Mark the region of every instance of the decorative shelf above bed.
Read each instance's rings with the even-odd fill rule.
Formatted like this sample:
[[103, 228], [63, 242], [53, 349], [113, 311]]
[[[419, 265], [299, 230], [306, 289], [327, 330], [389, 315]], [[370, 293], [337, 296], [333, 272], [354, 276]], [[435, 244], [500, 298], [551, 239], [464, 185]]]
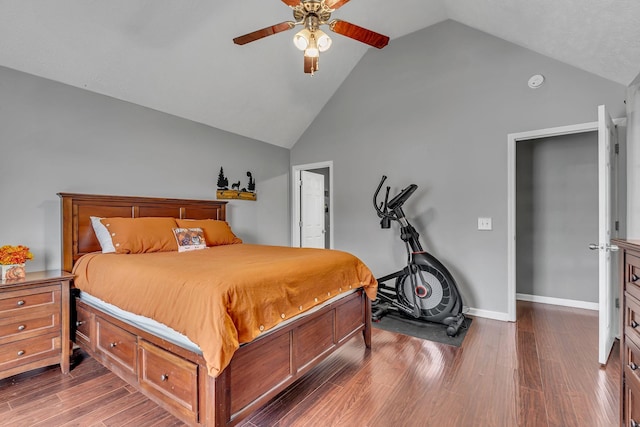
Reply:
[[217, 190], [216, 193], [218, 199], [235, 199], [248, 200], [257, 201], [257, 194], [253, 192], [249, 192], [233, 190]]

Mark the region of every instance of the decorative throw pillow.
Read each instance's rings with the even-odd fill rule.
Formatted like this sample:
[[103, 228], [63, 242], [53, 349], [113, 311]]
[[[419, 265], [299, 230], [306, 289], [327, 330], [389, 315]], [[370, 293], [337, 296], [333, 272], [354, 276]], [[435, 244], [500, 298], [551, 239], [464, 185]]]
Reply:
[[235, 235], [226, 221], [215, 220], [211, 219], [200, 220], [180, 219], [176, 219], [179, 228], [199, 228], [203, 230], [207, 246], [214, 246], [234, 244], [239, 244], [243, 241]]
[[112, 241], [110, 233], [107, 229], [100, 221], [103, 218], [92, 216], [90, 216], [91, 223], [95, 234], [98, 240], [102, 250], [102, 253], [111, 253], [116, 252], [115, 248]]
[[191, 251], [191, 250], [206, 249], [206, 243], [203, 230], [199, 228], [174, 228], [173, 231], [177, 242], [178, 248], [178, 252]]
[[111, 237], [116, 253], [140, 253], [174, 251], [178, 249], [175, 237], [172, 230], [177, 226], [174, 218], [165, 217], [115, 218], [102, 218], [100, 221], [107, 229]]

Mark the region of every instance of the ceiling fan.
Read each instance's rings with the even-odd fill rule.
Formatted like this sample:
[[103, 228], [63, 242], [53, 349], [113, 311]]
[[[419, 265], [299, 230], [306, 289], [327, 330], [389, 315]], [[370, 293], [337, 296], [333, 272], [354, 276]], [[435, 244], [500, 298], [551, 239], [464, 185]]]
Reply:
[[349, 2], [349, 0], [280, 0], [292, 8], [295, 21], [287, 21], [271, 26], [234, 38], [234, 43], [242, 45], [285, 31], [292, 29], [299, 25], [304, 28], [294, 36], [294, 43], [296, 47], [304, 52], [304, 72], [313, 75], [318, 69], [319, 53], [327, 50], [331, 45], [331, 39], [318, 27], [326, 25], [334, 32], [380, 49], [388, 44], [389, 37], [339, 19], [330, 20], [332, 12]]

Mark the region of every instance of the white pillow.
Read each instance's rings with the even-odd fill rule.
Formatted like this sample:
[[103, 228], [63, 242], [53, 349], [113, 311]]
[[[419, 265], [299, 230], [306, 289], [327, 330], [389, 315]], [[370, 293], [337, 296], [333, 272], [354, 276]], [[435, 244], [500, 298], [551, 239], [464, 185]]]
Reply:
[[90, 218], [93, 229], [102, 249], [102, 253], [112, 253], [116, 252], [115, 248], [113, 244], [111, 236], [108, 230], [101, 222], [101, 218], [99, 217], [90, 216]]

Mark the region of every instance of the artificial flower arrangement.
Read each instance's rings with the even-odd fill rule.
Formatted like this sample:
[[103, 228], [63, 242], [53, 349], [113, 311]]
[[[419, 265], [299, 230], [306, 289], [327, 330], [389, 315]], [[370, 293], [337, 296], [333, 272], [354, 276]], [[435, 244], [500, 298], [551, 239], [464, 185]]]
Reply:
[[25, 277], [25, 269], [24, 265], [27, 260], [33, 259], [33, 255], [30, 251], [28, 247], [22, 245], [14, 246], [7, 245], [0, 247], [0, 260], [1, 280], [7, 280], [20, 279]]

